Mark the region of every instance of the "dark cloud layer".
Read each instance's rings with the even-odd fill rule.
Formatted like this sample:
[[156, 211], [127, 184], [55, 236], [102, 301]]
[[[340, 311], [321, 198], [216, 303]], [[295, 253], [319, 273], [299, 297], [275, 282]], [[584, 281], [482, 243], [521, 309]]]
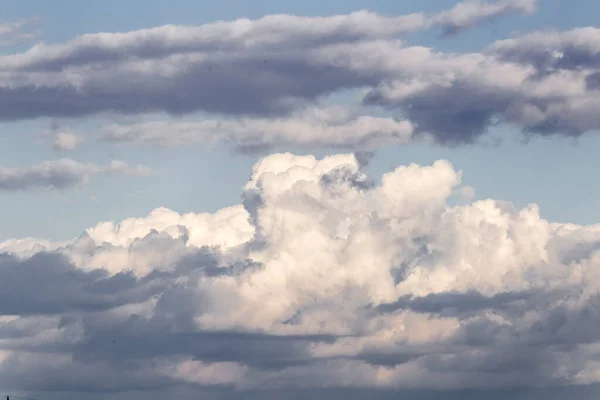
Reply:
[[[438, 27], [447, 33], [454, 33], [508, 13], [529, 13], [535, 10], [535, 0], [502, 0], [495, 2], [465, 1], [448, 10], [429, 15], [384, 16], [364, 11], [329, 17], [299, 17], [287, 15], [274, 15], [255, 20], [240, 20], [196, 26], [166, 26], [117, 34], [104, 33], [85, 35], [65, 44], [39, 45], [24, 53], [0, 57], [0, 70], [4, 72], [5, 80], [0, 82], [0, 119], [17, 120], [44, 117], [79, 118], [106, 112], [130, 115], [164, 111], [176, 117], [201, 111], [227, 117], [268, 118], [289, 116], [329, 94], [350, 89], [367, 89], [364, 104], [392, 109], [420, 134], [428, 136], [443, 144], [471, 143], [497, 123], [513, 124], [530, 133], [576, 136], [598, 128], [599, 124], [592, 110], [599, 100], [593, 82], [596, 65], [592, 41], [596, 34], [592, 28], [545, 35], [540, 33], [497, 42], [481, 53], [463, 54], [445, 54], [418, 46], [406, 47], [397, 37], [403, 33]], [[321, 138], [302, 138], [300, 133], [281, 126], [265, 126], [264, 120], [243, 122], [250, 128], [246, 138], [243, 133], [218, 138], [244, 151], [275, 145], [344, 146], [344, 141], [334, 135], [348, 132], [331, 129]], [[168, 127], [159, 136], [146, 125], [106, 136], [115, 140], [166, 145], [188, 140], [198, 140], [198, 136], [169, 139]], [[396, 134], [390, 135], [390, 126], [381, 133], [382, 125], [372, 126], [371, 139], [348, 138], [350, 148], [376, 147], [399, 141], [394, 136], [413, 132], [396, 126]], [[561, 74], [561, 70], [578, 71], [587, 68], [589, 77]], [[558, 84], [568, 89], [554, 93], [546, 87]], [[183, 131], [210, 127], [188, 125]], [[583, 81], [588, 82], [587, 89], [580, 88]]]
[[[119, 34], [102, 33], [83, 36], [65, 44], [40, 45], [25, 53], [0, 57], [0, 68], [7, 78], [0, 88], [0, 119], [17, 120], [44, 117], [78, 118], [105, 112], [132, 115], [151, 112], [166, 112], [176, 117], [203, 111], [225, 117], [246, 116], [240, 127], [227, 121], [227, 132], [221, 132], [219, 120], [204, 125], [182, 124], [172, 127], [174, 137], [169, 137], [170, 127], [132, 126], [110, 131], [105, 139], [168, 145], [190, 141], [209, 141], [210, 134], [205, 130], [216, 130], [214, 141], [224, 141], [243, 151], [276, 145], [345, 146], [339, 135], [348, 136], [346, 147], [375, 147], [398, 142], [397, 136], [424, 135], [446, 145], [472, 143], [498, 123], [510, 123], [528, 134], [579, 136], [600, 127], [595, 111], [600, 99], [595, 83], [598, 66], [594, 43], [598, 35], [595, 28], [583, 28], [565, 32], [538, 32], [493, 43], [481, 53], [447, 54], [418, 46], [406, 47], [397, 36], [411, 31], [439, 26], [447, 32], [455, 32], [506, 13], [534, 11], [535, 2], [527, 0], [506, 0], [493, 3], [468, 1], [434, 15], [383, 16], [363, 11], [341, 16], [313, 18], [277, 15], [251, 21], [241, 20], [191, 27], [168, 26]], [[392, 121], [375, 123], [358, 139], [339, 127], [339, 121], [311, 120], [337, 129], [325, 129], [322, 136], [310, 138], [289, 127], [290, 119], [279, 125], [266, 122], [270, 118], [297, 118], [297, 112], [330, 94], [349, 89], [367, 89], [363, 104], [391, 109], [407, 126], [394, 126]], [[192, 136], [189, 130], [201, 130]]]
[[65, 257], [58, 254], [40, 253], [27, 260], [21, 261], [7, 255], [0, 255], [0, 315], [60, 314], [75, 311], [97, 311], [109, 309], [134, 302], [141, 302], [165, 289], [150, 279], [140, 281], [130, 274], [122, 273], [112, 276], [102, 269], [85, 272], [78, 269]]

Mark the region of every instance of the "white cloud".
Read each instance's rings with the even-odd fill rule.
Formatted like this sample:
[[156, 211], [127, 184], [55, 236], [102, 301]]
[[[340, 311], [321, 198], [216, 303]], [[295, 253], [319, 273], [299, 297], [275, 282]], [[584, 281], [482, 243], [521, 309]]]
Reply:
[[521, 12], [522, 13], [531, 13], [536, 10], [537, 0], [502, 0], [494, 2], [489, 2], [486, 0], [467, 0], [458, 3], [450, 9], [436, 15], [431, 19], [433, 23], [441, 25], [447, 34], [455, 33], [487, 20], [509, 13]]
[[[518, 91], [533, 73], [524, 66], [498, 61], [482, 54], [445, 54], [417, 46], [405, 47], [398, 34], [440, 26], [447, 31], [456, 31], [509, 12], [532, 12], [535, 6], [534, 0], [502, 0], [497, 2], [464, 1], [449, 10], [431, 14], [418, 13], [401, 16], [386, 16], [363, 10], [344, 15], [321, 17], [303, 17], [291, 15], [271, 15], [255, 20], [241, 19], [195, 26], [164, 26], [131, 32], [87, 34], [63, 44], [37, 45], [23, 53], [0, 57], [0, 106], [0, 119], [15, 120], [43, 117], [82, 117], [100, 113], [113, 113], [129, 115], [162, 112], [177, 116], [201, 111], [214, 114], [242, 117], [242, 121], [223, 123], [234, 131], [226, 137], [263, 146], [271, 142], [337, 145], [350, 126], [359, 124], [366, 145], [384, 144], [399, 122], [365, 116], [353, 116], [341, 125], [325, 126], [315, 131], [328, 135], [318, 142], [296, 133], [296, 126], [320, 124], [320, 117], [308, 116], [298, 111], [330, 94], [349, 89], [361, 89], [370, 93], [366, 100], [377, 106], [388, 106], [408, 119], [399, 126], [402, 138], [415, 128], [418, 133], [429, 133], [442, 142], [450, 135], [450, 141], [468, 142], [484, 132], [490, 118], [495, 117], [530, 128], [540, 126], [547, 117], [545, 112], [531, 109], [536, 100]], [[499, 88], [497, 97], [487, 102], [465, 104], [463, 92], [452, 93], [458, 100], [454, 109], [434, 107], [418, 96], [421, 92], [462, 87], [472, 82], [475, 95]], [[135, 128], [113, 127], [111, 134], [143, 137], [148, 141], [173, 143], [176, 139], [160, 140], [155, 132], [160, 126], [153, 124]], [[206, 136], [203, 132], [219, 123], [212, 120], [201, 123], [178, 122], [174, 128], [174, 138]], [[464, 120], [464, 115], [472, 116], [471, 125], [462, 136], [452, 130]], [[348, 147], [363, 144], [356, 135], [350, 135]], [[290, 121], [290, 113], [301, 113], [298, 121]], [[240, 134], [239, 129], [250, 127], [249, 137]], [[282, 117], [276, 122], [265, 122], [264, 117]], [[432, 123], [425, 123], [421, 114], [431, 115]], [[520, 115], [519, 109], [526, 109], [527, 117]], [[569, 125], [558, 128], [571, 133]], [[61, 100], [50, 102], [59, 92]], [[384, 140], [377, 140], [379, 127]], [[469, 81], [471, 75], [480, 78]]]
[[[0, 313], [22, 316], [3, 327], [24, 333], [4, 342], [8, 353], [0, 369], [6, 372], [17, 359], [23, 367], [10, 375], [10, 387], [45, 388], [45, 378], [24, 370], [41, 360], [45, 377], [75, 369], [104, 374], [103, 365], [140, 365], [131, 371], [119, 370], [127, 380], [92, 385], [82, 372], [57, 385], [64, 391], [81, 384], [101, 390], [128, 390], [132, 385], [167, 384], [231, 385], [240, 390], [335, 387], [394, 389], [426, 388], [433, 389], [490, 388], [547, 385], [558, 380], [567, 383], [595, 380], [594, 363], [580, 347], [599, 343], [600, 337], [591, 327], [600, 320], [596, 306], [600, 288], [596, 272], [600, 257], [600, 227], [550, 223], [541, 218], [535, 204], [518, 211], [510, 204], [489, 199], [450, 207], [446, 202], [461, 185], [461, 173], [443, 159], [428, 166], [406, 165], [384, 175], [377, 185], [364, 176], [356, 156], [343, 154], [320, 158], [283, 153], [270, 155], [257, 162], [243, 191], [244, 205], [223, 209], [214, 214], [180, 214], [162, 207], [146, 217], [96, 225], [76, 239], [59, 244], [31, 239], [5, 241], [0, 248], [9, 253], [1, 257], [0, 282]], [[19, 285], [32, 285], [35, 276], [45, 280], [45, 289], [17, 303]], [[45, 324], [24, 324], [36, 315], [47, 315]], [[59, 349], [56, 367], [52, 367], [49, 349]]]
[[28, 190], [64, 190], [72, 188], [79, 185], [88, 183], [92, 175], [100, 174], [112, 174], [145, 175], [149, 173], [149, 169], [142, 166], [129, 167], [124, 161], [112, 161], [108, 166], [101, 166], [91, 163], [82, 163], [69, 159], [61, 159], [54, 161], [47, 161], [28, 167], [0, 167], [0, 190], [5, 191]]
[[71, 132], [58, 132], [55, 137], [54, 143], [52, 148], [57, 151], [71, 151], [78, 147], [78, 146], [84, 142], [84, 138]]
[[338, 107], [312, 108], [299, 111], [287, 117], [273, 118], [249, 118], [193, 121], [160, 121], [123, 125], [112, 125], [105, 127], [102, 140], [120, 143], [128, 143], [158, 146], [182, 146], [192, 143], [214, 144], [227, 143], [241, 151], [251, 151], [255, 149], [289, 145], [304, 146], [310, 148], [351, 148], [364, 149], [375, 148], [383, 145], [400, 144], [410, 141], [413, 129], [409, 122], [390, 118], [361, 115], [344, 107]]
[[[226, 142], [243, 151], [272, 146], [300, 146], [366, 149], [405, 141], [410, 137], [429, 137], [443, 144], [473, 143], [495, 123], [509, 123], [530, 134], [577, 136], [600, 128], [595, 110], [600, 102], [600, 73], [593, 59], [592, 29], [548, 35], [534, 53], [527, 53], [528, 36], [494, 44], [480, 53], [445, 53], [421, 46], [408, 46], [397, 37], [402, 33], [439, 26], [453, 32], [509, 12], [533, 12], [537, 2], [530, 0], [506, 0], [495, 2], [467, 1], [441, 13], [386, 16], [367, 11], [324, 17], [301, 17], [290, 15], [273, 15], [254, 20], [245, 19], [194, 26], [166, 26], [117, 34], [105, 33], [84, 35], [64, 44], [35, 45], [27, 52], [0, 57], [0, 106], [4, 98], [6, 107], [0, 107], [0, 119], [17, 120], [39, 117], [81, 117], [101, 113], [135, 115], [165, 112], [177, 117], [198, 112], [213, 114], [203, 121], [181, 120], [108, 126], [104, 134], [105, 139], [163, 145], [180, 145], [190, 142]], [[316, 112], [313, 104], [333, 93], [354, 89], [364, 92], [363, 104], [386, 109], [396, 118], [385, 118], [330, 108]], [[541, 72], [540, 59], [565, 50], [566, 43], [581, 41], [588, 43], [577, 53], [577, 46], [567, 52], [570, 67]], [[48, 102], [60, 92], [61, 102]], [[524, 51], [510, 50], [516, 42]], [[530, 37], [546, 37], [542, 32]], [[564, 34], [567, 39], [551, 39]]]
[[476, 194], [476, 190], [472, 186], [466, 185], [460, 188], [460, 195], [464, 201], [470, 201], [474, 199]]
[[[109, 125], [101, 132], [107, 141], [163, 146], [226, 143], [242, 152], [271, 147], [344, 148], [358, 151], [320, 158], [281, 153], [259, 159], [242, 191], [242, 204], [209, 213], [180, 213], [160, 207], [145, 217], [96, 224], [72, 240], [12, 239], [0, 243], [0, 386], [9, 390], [125, 396], [198, 397], [198, 387], [207, 398], [277, 398], [295, 393], [301, 398], [314, 398], [312, 390], [346, 388], [338, 397], [352, 400], [365, 389], [396, 398], [410, 389], [435, 390], [482, 390], [552, 387], [599, 382], [600, 227], [544, 221], [535, 203], [518, 210], [512, 204], [491, 199], [473, 201], [476, 189], [463, 183], [463, 174], [446, 161], [401, 166], [374, 181], [363, 170], [372, 149], [425, 136], [446, 144], [473, 142], [498, 120], [537, 134], [577, 135], [599, 128], [600, 61], [595, 28], [533, 33], [495, 43], [479, 53], [455, 54], [403, 43], [398, 35], [435, 26], [450, 34], [510, 12], [532, 13], [537, 3], [532, 0], [501, 0], [496, 2], [466, 1], [440, 13], [385, 16], [365, 11], [328, 17], [279, 15], [194, 26], [166, 26], [132, 32], [83, 35], [66, 44], [36, 45], [27, 52], [0, 57], [0, 119], [9, 120], [51, 117], [81, 117], [104, 112], [150, 116], [153, 121]], [[151, 170], [116, 160], [104, 165], [61, 159], [26, 167], [0, 168], [0, 190], [70, 189], [98, 175], [147, 175]], [[365, 105], [387, 108], [389, 118], [368, 115], [368, 108], [316, 107], [310, 104], [343, 89], [360, 89]], [[74, 150], [84, 138], [52, 125], [56, 150]], [[170, 122], [157, 121], [155, 111], [177, 115]], [[200, 111], [210, 113], [203, 121], [180, 116]], [[452, 195], [462, 196], [461, 205], [450, 205]]]

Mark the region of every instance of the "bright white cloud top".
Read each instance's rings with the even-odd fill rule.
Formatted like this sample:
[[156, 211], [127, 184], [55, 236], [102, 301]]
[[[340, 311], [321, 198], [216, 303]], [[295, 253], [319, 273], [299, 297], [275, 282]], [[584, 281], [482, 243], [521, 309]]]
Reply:
[[[592, 27], [522, 33], [467, 52], [449, 52], [412, 43], [409, 35], [432, 29], [442, 39], [510, 14], [531, 14], [539, 7], [535, 0], [466, 0], [438, 12], [389, 15], [363, 10], [325, 17], [278, 14], [197, 25], [166, 25], [137, 30], [83, 34], [65, 42], [41, 43], [0, 54], [0, 123], [11, 125], [39, 120], [49, 125], [48, 159], [29, 162], [34, 156], [0, 164], [0, 195], [23, 197], [80, 189], [101, 176], [155, 177], [163, 153], [197, 145], [226, 146], [239, 154], [262, 153], [241, 190], [240, 204], [205, 213], [201, 209], [183, 215], [159, 204], [147, 217], [97, 223], [74, 239], [13, 238], [0, 242], [0, 388], [24, 395], [43, 393], [41, 400], [82, 393], [91, 400], [142, 398], [281, 399], [438, 398], [511, 398], [513, 389], [529, 398], [568, 398], [600, 383], [600, 227], [543, 220], [535, 203], [520, 209], [505, 200], [474, 200], [477, 188], [462, 183], [462, 172], [443, 159], [428, 165], [397, 165], [380, 179], [366, 176], [367, 159], [377, 149], [419, 140], [447, 146], [473, 144], [498, 123], [524, 135], [576, 137], [600, 129], [600, 29]], [[29, 19], [0, 24], [0, 44], [10, 45], [38, 34], [25, 31]], [[67, 150], [74, 158], [57, 158]], [[306, 151], [327, 156], [297, 155]], [[152, 189], [139, 187], [147, 197]]]
[[[150, 388], [158, 382], [189, 382], [201, 385], [230, 385], [239, 389], [294, 387], [424, 388], [429, 389], [488, 388], [595, 382], [600, 375], [594, 354], [600, 338], [592, 327], [599, 323], [597, 311], [600, 227], [550, 223], [541, 218], [535, 204], [521, 210], [492, 199], [451, 207], [447, 202], [461, 187], [461, 172], [442, 159], [429, 166], [400, 166], [374, 183], [363, 174], [354, 155], [333, 155], [320, 159], [286, 153], [269, 155], [257, 162], [243, 191], [244, 205], [222, 209], [214, 214], [178, 214], [165, 208], [157, 209], [147, 217], [97, 225], [70, 242], [53, 244], [32, 239], [1, 243], [0, 313], [21, 317], [8, 319], [1, 326], [2, 332], [26, 332], [26, 336], [5, 337], [1, 384], [15, 388], [41, 389], [59, 376], [69, 376], [60, 385], [73, 388], [86, 382], [88, 368], [110, 380], [97, 382], [97, 390]], [[41, 289], [22, 297], [19, 290], [43, 280]]]

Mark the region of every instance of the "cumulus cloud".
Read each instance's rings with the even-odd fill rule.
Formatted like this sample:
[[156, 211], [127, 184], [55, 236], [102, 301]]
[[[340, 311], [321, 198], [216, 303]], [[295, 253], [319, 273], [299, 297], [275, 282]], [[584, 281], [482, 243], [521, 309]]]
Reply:
[[[449, 202], [461, 186], [462, 173], [443, 159], [427, 166], [412, 164], [398, 167], [375, 182], [363, 173], [364, 155], [340, 154], [321, 158], [281, 153], [259, 159], [242, 191], [243, 204], [208, 214], [180, 214], [162, 207], [143, 218], [130, 218], [119, 223], [105, 222], [86, 230], [80, 237], [60, 243], [33, 239], [12, 240], [0, 243], [0, 282], [1, 344], [0, 385], [14, 390], [93, 391], [98, 393], [140, 391], [200, 390], [225, 396], [293, 394], [352, 388], [383, 397], [403, 393], [405, 397], [441, 393], [449, 396], [503, 389], [521, 390], [558, 385], [579, 394], [581, 384], [597, 383], [599, 300], [600, 227], [552, 223], [541, 218], [535, 204], [519, 210], [509, 203], [490, 199], [452, 206]], [[41, 288], [22, 301], [18, 295], [31, 286]]]
[[151, 171], [147, 168], [140, 165], [133, 167], [122, 161], [113, 161], [106, 166], [101, 166], [91, 163], [82, 163], [69, 159], [61, 159], [54, 161], [47, 161], [28, 167], [0, 167], [0, 190], [5, 191], [30, 190], [64, 190], [72, 188], [79, 185], [88, 183], [92, 175], [103, 174], [122, 174], [134, 176], [147, 175]]
[[190, 121], [160, 121], [121, 125], [113, 125], [107, 126], [101, 140], [116, 143], [127, 143], [157, 146], [181, 146], [191, 143], [215, 144], [226, 143], [238, 150], [244, 152], [276, 146], [296, 145], [311, 148], [329, 148], [368, 149], [386, 145], [406, 143], [411, 140], [412, 128], [410, 122], [390, 118], [361, 115], [347, 107], [332, 107], [304, 109], [286, 117], [274, 118], [250, 118]]

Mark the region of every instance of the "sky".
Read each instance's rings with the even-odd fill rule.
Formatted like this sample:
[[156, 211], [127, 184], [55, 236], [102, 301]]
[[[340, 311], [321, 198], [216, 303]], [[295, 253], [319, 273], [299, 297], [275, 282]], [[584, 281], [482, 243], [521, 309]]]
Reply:
[[595, 28], [600, 2], [581, 0], [576, 7], [562, 0], [253, 1], [129, 0], [94, 2], [67, 0], [0, 0], [0, 393], [39, 400], [188, 398], [227, 399], [589, 399], [600, 394], [600, 209], [600, 189], [594, 183], [600, 145], [600, 27]]

